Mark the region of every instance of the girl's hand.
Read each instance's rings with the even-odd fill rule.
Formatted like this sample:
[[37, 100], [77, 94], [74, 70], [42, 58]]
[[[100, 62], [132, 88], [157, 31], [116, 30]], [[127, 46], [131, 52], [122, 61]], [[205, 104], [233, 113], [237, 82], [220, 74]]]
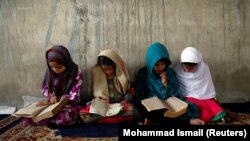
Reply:
[[160, 76], [162, 82], [164, 86], [167, 86], [168, 82], [167, 75], [165, 71], [161, 73]]
[[54, 104], [57, 103], [57, 98], [54, 94], [54, 96], [52, 96], [49, 98], [49, 102], [50, 104]]
[[37, 102], [39, 103], [35, 106], [43, 106], [50, 105], [50, 102], [46, 101], [40, 101], [42, 102]]
[[120, 102], [121, 106], [124, 107], [128, 106], [129, 103], [125, 100], [124, 100]]
[[98, 98], [106, 103], [109, 103], [109, 98], [108, 97], [104, 97], [98, 96], [100, 97], [96, 97]]
[[144, 121], [137, 123], [140, 125], [147, 125], [151, 124], [149, 120], [146, 118], [145, 117]]

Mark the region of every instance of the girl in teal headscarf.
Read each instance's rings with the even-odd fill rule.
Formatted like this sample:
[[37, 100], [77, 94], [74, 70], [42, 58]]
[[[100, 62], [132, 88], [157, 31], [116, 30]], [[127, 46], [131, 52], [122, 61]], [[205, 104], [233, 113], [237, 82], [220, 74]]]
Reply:
[[188, 104], [188, 108], [186, 113], [178, 118], [169, 118], [163, 117], [163, 110], [159, 110], [151, 112], [147, 112], [147, 110], [140, 104], [142, 99], [149, 98], [155, 96], [163, 100], [165, 100], [171, 96], [177, 97], [183, 100], [185, 100], [181, 93], [177, 79], [174, 70], [168, 67], [171, 63], [168, 51], [166, 47], [160, 43], [156, 42], [151, 45], [147, 50], [146, 58], [146, 62], [147, 66], [144, 67], [139, 70], [136, 81], [135, 82], [138, 110], [139, 108], [143, 118], [142, 124], [147, 124], [150, 122], [164, 124], [191, 124], [200, 125], [205, 123], [202, 120], [198, 119], [199, 115], [199, 110], [196, 106], [192, 104], [187, 102]]

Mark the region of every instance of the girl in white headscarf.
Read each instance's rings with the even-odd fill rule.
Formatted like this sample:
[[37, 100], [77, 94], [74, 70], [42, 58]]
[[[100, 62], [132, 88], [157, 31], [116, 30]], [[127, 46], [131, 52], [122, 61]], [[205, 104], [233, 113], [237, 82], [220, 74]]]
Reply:
[[200, 119], [201, 119], [206, 122], [215, 121], [217, 121], [221, 119], [225, 116], [225, 113], [223, 109], [220, 105], [215, 99], [216, 94], [212, 79], [208, 65], [203, 61], [201, 53], [195, 48], [193, 47], [187, 47], [182, 51], [181, 56], [181, 60], [176, 64], [175, 69], [180, 85], [183, 94], [187, 99], [188, 101], [192, 102], [197, 105], [200, 109]]

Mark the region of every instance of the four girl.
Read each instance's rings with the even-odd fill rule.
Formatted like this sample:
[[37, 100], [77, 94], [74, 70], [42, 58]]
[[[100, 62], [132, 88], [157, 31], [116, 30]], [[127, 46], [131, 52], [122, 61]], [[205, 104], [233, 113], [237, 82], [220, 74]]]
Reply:
[[[99, 52], [97, 64], [92, 68], [93, 94], [93, 98], [97, 98], [109, 103], [120, 103], [123, 109], [119, 114], [111, 117], [102, 117], [96, 118], [96, 122], [101, 123], [112, 123], [132, 120], [141, 116], [141, 120], [138, 124], [149, 124], [153, 123], [162, 124], [181, 124], [202, 125], [210, 121], [217, 121], [226, 115], [214, 98], [216, 93], [215, 92], [208, 66], [203, 61], [201, 55], [197, 49], [193, 48], [187, 48], [182, 52], [180, 63], [175, 67], [175, 71], [170, 68], [171, 62], [167, 48], [160, 43], [156, 42], [149, 46], [146, 55], [146, 66], [139, 70], [135, 83], [135, 91], [132, 87], [128, 71], [125, 64], [119, 55], [115, 52], [111, 50], [106, 50]], [[80, 109], [80, 93], [82, 85], [82, 73], [79, 67], [73, 61], [67, 48], [61, 45], [56, 45], [46, 51], [47, 70], [42, 85], [42, 92], [48, 99], [39, 103], [38, 106], [56, 103], [62, 98], [68, 98], [68, 104], [62, 108], [57, 115], [49, 119], [45, 119], [39, 123], [33, 123], [31, 119], [24, 118], [24, 124], [44, 124], [71, 125], [77, 122]], [[169, 96], [175, 96], [187, 102], [188, 106], [187, 112], [178, 118], [174, 119], [163, 117], [163, 110], [149, 112], [140, 104], [141, 100], [147, 98], [156, 96], [165, 101]], [[84, 109], [89, 111], [90, 103]], [[177, 78], [175, 72], [177, 72]]]

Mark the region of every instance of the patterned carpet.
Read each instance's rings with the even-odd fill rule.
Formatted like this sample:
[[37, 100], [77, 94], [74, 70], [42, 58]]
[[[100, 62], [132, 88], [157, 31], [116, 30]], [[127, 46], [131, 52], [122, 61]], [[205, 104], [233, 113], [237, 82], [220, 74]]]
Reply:
[[213, 123], [209, 123], [209, 124], [214, 125], [250, 125], [250, 113], [242, 113], [234, 112], [230, 110], [226, 110], [228, 109], [224, 110], [226, 111], [226, 118], [225, 116], [224, 121], [221, 121]]
[[[13, 116], [9, 116], [5, 118], [3, 118], [0, 122], [0, 140], [7, 141], [52, 141], [50, 140], [57, 141], [62, 141], [60, 140], [67, 141], [118, 141], [118, 137], [97, 138], [95, 137], [74, 137], [57, 135], [56, 133], [56, 129], [52, 129], [45, 126], [25, 126], [20, 122], [20, 118], [18, 118]], [[220, 121], [215, 123], [209, 123], [209, 125], [250, 125], [250, 113], [239, 113], [228, 110], [226, 110], [227, 116], [226, 116], [224, 121]]]
[[[11, 116], [8, 117], [0, 121], [1, 132], [0, 136], [0, 140], [7, 141], [52, 141], [50, 140], [57, 141], [103, 141], [118, 141], [118, 137], [97, 138], [81, 137], [64, 137], [55, 134], [55, 130], [53, 130], [45, 126], [25, 126], [21, 123], [19, 118]], [[14, 125], [10, 126], [11, 123], [12, 125], [14, 121], [18, 121], [19, 119], [19, 122]], [[9, 128], [4, 131], [2, 130], [9, 125]]]

